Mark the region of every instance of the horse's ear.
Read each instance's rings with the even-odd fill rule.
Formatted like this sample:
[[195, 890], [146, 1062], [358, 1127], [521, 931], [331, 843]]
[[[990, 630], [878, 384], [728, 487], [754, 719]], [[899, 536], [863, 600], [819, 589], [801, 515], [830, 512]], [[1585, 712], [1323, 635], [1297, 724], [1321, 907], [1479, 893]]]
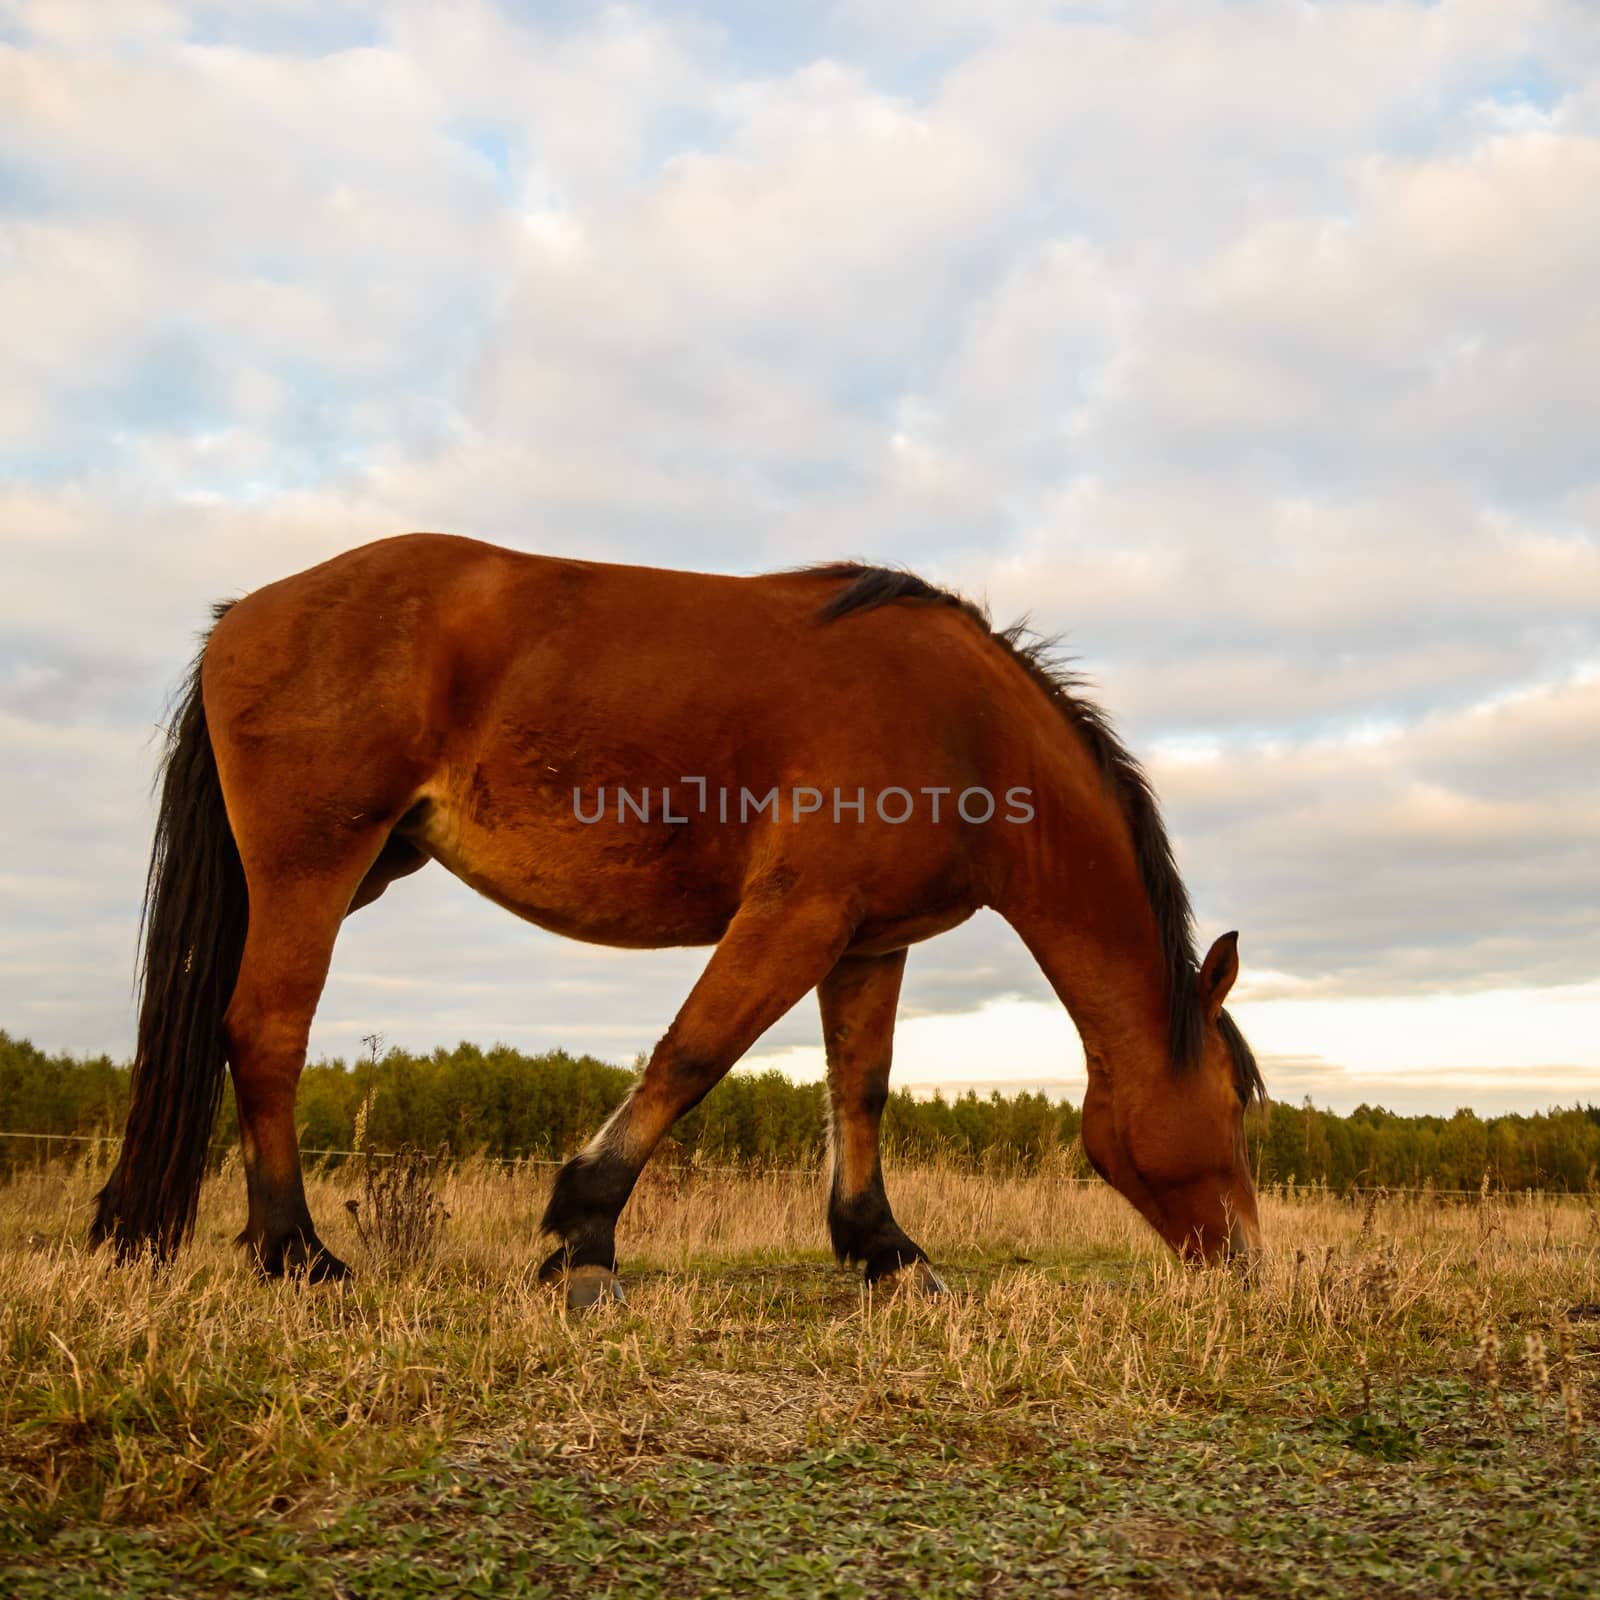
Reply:
[[1202, 1006], [1208, 1021], [1215, 1021], [1239, 973], [1238, 931], [1231, 931], [1218, 937], [1204, 959], [1197, 980]]

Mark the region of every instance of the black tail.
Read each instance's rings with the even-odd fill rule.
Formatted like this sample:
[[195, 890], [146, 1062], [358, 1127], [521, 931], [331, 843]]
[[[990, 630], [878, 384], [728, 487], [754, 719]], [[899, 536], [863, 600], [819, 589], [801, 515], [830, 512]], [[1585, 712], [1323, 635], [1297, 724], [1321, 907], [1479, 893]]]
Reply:
[[201, 694], [202, 644], [169, 729], [142, 921], [141, 999], [129, 1114], [119, 1160], [99, 1198], [90, 1240], [113, 1240], [121, 1258], [149, 1248], [163, 1258], [176, 1250], [193, 1227], [215, 1115], [223, 1087], [226, 1058], [224, 1015], [237, 979], [248, 922], [247, 886], [224, 804]]

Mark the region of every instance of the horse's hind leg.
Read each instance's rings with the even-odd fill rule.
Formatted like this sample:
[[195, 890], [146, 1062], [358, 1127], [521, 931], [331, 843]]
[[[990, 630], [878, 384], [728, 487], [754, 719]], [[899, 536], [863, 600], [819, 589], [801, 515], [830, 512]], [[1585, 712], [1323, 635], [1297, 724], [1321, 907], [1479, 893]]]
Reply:
[[646, 1161], [667, 1129], [706, 1094], [758, 1038], [830, 970], [851, 933], [845, 907], [832, 901], [792, 905], [779, 895], [746, 904], [735, 917], [628, 1099], [582, 1152], [567, 1163], [557, 1175], [541, 1227], [562, 1241], [540, 1270], [547, 1282], [567, 1274], [569, 1302], [578, 1306], [615, 1289], [615, 1224]]
[[251, 877], [249, 928], [238, 978], [225, 1020], [248, 1191], [248, 1220], [237, 1242], [249, 1249], [266, 1276], [304, 1270], [312, 1281], [343, 1277], [347, 1269], [318, 1239], [305, 1199], [294, 1115], [296, 1089], [304, 1063], [311, 1022], [328, 972], [334, 941], [360, 870], [333, 878], [303, 879], [292, 888]]
[[832, 1171], [828, 1207], [829, 1229], [837, 1259], [863, 1264], [868, 1284], [898, 1275], [926, 1291], [939, 1292], [943, 1287], [921, 1248], [897, 1225], [884, 1186], [880, 1154], [880, 1126], [889, 1091], [893, 1031], [906, 954], [904, 950], [880, 956], [842, 958], [818, 987], [828, 1071]]

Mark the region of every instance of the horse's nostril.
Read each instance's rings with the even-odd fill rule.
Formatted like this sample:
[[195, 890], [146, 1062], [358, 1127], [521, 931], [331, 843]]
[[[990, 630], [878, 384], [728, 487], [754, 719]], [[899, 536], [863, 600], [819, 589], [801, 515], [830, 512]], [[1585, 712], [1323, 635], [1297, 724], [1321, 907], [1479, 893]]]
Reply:
[[1262, 1244], [1259, 1229], [1241, 1218], [1233, 1217], [1230, 1222], [1226, 1253], [1228, 1260], [1248, 1271], [1262, 1255]]

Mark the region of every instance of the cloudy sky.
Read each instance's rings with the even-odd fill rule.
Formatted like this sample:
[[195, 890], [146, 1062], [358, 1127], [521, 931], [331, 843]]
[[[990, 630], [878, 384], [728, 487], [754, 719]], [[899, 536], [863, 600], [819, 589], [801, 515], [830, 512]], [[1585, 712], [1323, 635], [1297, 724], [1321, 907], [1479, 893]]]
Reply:
[[[852, 0], [642, 7], [336, 0], [0, 0], [0, 808], [0, 1026], [52, 1049], [125, 1053], [157, 721], [209, 604], [385, 533], [439, 527], [540, 551], [745, 572], [842, 555], [902, 563], [1064, 634], [1158, 782], [1206, 935], [1240, 927], [1245, 968], [1236, 1006], [1278, 1097], [1432, 1110], [1600, 1098], [1600, 9], [1590, 1]], [[630, 1058], [659, 1034], [704, 958], [581, 948], [519, 925], [432, 867], [349, 924], [319, 1016], [312, 1051], [349, 1056], [370, 1030], [417, 1049], [467, 1038]], [[898, 1050], [900, 1081], [1082, 1084], [1073, 1032], [1008, 929], [986, 917], [913, 953]], [[770, 1033], [757, 1060], [816, 1073], [818, 1025], [806, 1004]]]

